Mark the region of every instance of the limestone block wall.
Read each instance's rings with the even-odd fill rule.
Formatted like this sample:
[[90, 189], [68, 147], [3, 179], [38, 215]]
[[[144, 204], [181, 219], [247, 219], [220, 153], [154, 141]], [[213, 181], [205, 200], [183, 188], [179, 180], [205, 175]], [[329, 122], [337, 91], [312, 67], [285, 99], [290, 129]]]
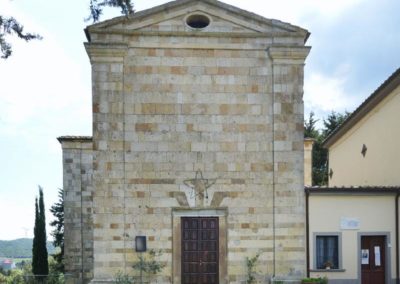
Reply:
[[[220, 221], [220, 283], [239, 283], [245, 279], [246, 270], [245, 259], [261, 252], [259, 263], [260, 280], [273, 276], [299, 277], [305, 274], [304, 156], [303, 141], [303, 65], [310, 48], [304, 47], [306, 31], [277, 21], [266, 20], [253, 14], [239, 12], [232, 7], [216, 1], [177, 1], [122, 20], [113, 20], [89, 27], [87, 31], [89, 42], [85, 45], [92, 65], [93, 106], [92, 183], [87, 187], [92, 197], [90, 213], [92, 228], [93, 283], [110, 282], [118, 271], [134, 274], [132, 267], [139, 255], [134, 251], [134, 236], [146, 235], [149, 249], [160, 249], [163, 254], [157, 258], [166, 265], [163, 271], [156, 276], [158, 283], [181, 283], [180, 223], [180, 218], [186, 214], [217, 214]], [[185, 25], [184, 21], [189, 14], [199, 11], [210, 18], [211, 24], [203, 31], [196, 31]], [[207, 197], [200, 201], [187, 181], [199, 176], [213, 184], [207, 190]], [[80, 217], [90, 209], [79, 205], [78, 199], [72, 199], [71, 210]], [[84, 243], [82, 236], [74, 235], [71, 246]], [[66, 150], [65, 155], [78, 155], [79, 150]], [[75, 256], [82, 252], [77, 246]], [[72, 269], [78, 270], [79, 262]]]
[[[308, 51], [300, 48], [267, 50], [256, 48], [232, 50], [223, 44], [212, 48], [206, 46], [169, 48], [168, 41], [174, 42], [176, 38], [156, 38], [145, 39], [157, 43], [159, 47], [98, 46], [94, 43], [87, 47], [92, 60], [93, 80], [93, 92], [94, 198], [94, 279], [110, 279], [119, 269], [132, 274], [131, 266], [137, 259], [133, 244], [135, 235], [147, 235], [149, 248], [163, 249], [162, 261], [167, 265], [158, 280], [164, 283], [172, 283], [174, 261], [172, 242], [172, 212], [174, 208], [191, 208], [190, 190], [183, 181], [194, 177], [197, 170], [201, 170], [204, 177], [217, 180], [209, 190], [209, 198], [204, 208], [227, 208], [227, 248], [226, 262], [228, 274], [222, 281], [236, 284], [245, 278], [244, 259], [261, 251], [260, 266], [263, 275], [302, 275], [305, 270], [303, 171], [303, 109], [302, 98], [303, 62]], [[130, 37], [128, 45], [145, 40], [139, 37]], [[224, 38], [221, 42], [234, 45], [238, 39]], [[186, 42], [196, 42], [198, 38], [185, 38]], [[255, 43], [251, 37], [248, 44]], [[268, 48], [268, 38], [264, 44]]]
[[67, 283], [88, 283], [93, 277], [93, 245], [92, 200], [93, 200], [92, 193], [92, 145], [91, 138], [83, 137], [60, 137], [59, 140], [62, 145], [63, 151], [63, 178], [64, 200], [64, 224], [65, 252], [64, 259]]

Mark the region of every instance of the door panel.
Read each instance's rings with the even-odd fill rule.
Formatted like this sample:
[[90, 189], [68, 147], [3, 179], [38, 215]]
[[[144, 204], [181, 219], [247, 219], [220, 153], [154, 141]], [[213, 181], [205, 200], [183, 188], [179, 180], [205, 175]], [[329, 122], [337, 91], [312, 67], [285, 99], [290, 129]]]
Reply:
[[385, 268], [386, 264], [385, 261], [386, 257], [385, 246], [386, 240], [385, 236], [361, 236], [361, 249], [362, 259], [361, 263], [362, 279], [362, 284], [385, 284]]
[[182, 284], [218, 284], [219, 280], [219, 273], [218, 269], [219, 265], [219, 256], [218, 258], [219, 248], [218, 242], [219, 234], [219, 228], [218, 217], [182, 217], [181, 223], [182, 235]]

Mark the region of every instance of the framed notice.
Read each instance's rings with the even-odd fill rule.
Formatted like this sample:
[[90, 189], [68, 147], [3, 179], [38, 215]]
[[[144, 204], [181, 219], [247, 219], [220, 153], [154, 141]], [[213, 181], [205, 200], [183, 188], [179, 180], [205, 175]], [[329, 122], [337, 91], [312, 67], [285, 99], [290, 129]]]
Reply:
[[375, 260], [375, 266], [381, 266], [381, 257], [380, 248], [379, 246], [375, 246], [374, 248]]
[[360, 222], [359, 218], [353, 218], [345, 217], [341, 217], [340, 224], [340, 228], [343, 230], [359, 230], [360, 228]]
[[361, 252], [361, 264], [367, 264], [365, 265], [369, 264], [369, 250], [367, 249], [362, 249]]

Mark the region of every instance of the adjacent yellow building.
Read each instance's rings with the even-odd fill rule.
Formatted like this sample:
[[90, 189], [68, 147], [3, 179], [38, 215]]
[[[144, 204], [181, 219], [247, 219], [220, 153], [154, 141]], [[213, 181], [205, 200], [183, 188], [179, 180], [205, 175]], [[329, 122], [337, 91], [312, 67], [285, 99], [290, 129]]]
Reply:
[[306, 187], [307, 233], [308, 255], [307, 260], [308, 274], [313, 277], [327, 276], [330, 283], [345, 283], [378, 284], [399, 283], [399, 234], [400, 154], [399, 148], [400, 128], [400, 69], [398, 69], [369, 97], [351, 114], [347, 120], [328, 137], [324, 144], [329, 151], [329, 187]]
[[351, 116], [326, 139], [324, 145], [329, 151], [329, 185], [332, 186], [395, 186], [400, 185], [400, 169], [399, 171], [400, 152], [400, 68], [395, 73], [386, 80], [378, 89], [355, 110]]

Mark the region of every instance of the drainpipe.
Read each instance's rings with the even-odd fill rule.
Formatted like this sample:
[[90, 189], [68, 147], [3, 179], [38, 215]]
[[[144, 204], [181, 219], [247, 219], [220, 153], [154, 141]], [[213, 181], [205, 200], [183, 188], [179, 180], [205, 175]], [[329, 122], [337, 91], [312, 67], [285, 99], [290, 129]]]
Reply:
[[400, 193], [398, 192], [397, 192], [395, 200], [395, 231], [396, 237], [395, 235], [396, 249], [396, 284], [399, 284], [400, 282], [399, 277], [400, 273], [399, 268], [399, 199]]
[[305, 204], [306, 216], [306, 275], [308, 279], [310, 276], [310, 260], [309, 241], [309, 189], [305, 189], [305, 196], [306, 200]]
[[[273, 260], [272, 258], [273, 266], [273, 272], [272, 279], [274, 279], [276, 275], [276, 227], [276, 223], [275, 200], [276, 182], [275, 175], [275, 116], [274, 106], [275, 102], [275, 90], [274, 86], [275, 74], [274, 62], [273, 58], [269, 55], [269, 49], [267, 49], [267, 54], [271, 61], [271, 72], [272, 70], [271, 78], [272, 82], [271, 86], [272, 98], [272, 111], [271, 120], [272, 128], [272, 168], [273, 172], [272, 179], [272, 230]], [[272, 37], [272, 46], [274, 43], [274, 37]]]

